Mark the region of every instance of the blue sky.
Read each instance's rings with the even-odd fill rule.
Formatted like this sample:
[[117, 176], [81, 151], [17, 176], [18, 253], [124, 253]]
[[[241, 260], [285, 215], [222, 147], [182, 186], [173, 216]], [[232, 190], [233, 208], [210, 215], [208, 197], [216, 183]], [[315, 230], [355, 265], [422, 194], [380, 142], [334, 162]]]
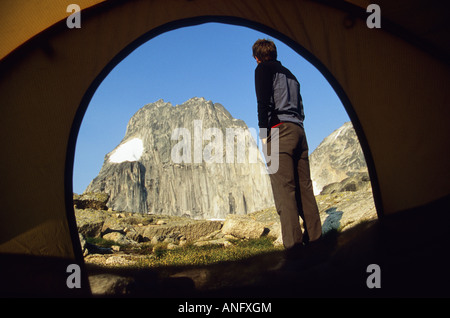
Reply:
[[244, 27], [215, 23], [209, 23], [201, 25], [183, 28], [164, 33], [150, 40], [139, 47], [118, 64], [108, 75], [97, 89], [84, 116], [78, 135], [75, 153], [73, 181], [74, 193], [82, 193], [90, 182], [99, 172], [106, 154], [115, 148], [124, 137], [127, 123], [134, 113], [146, 104], [162, 99], [175, 105], [183, 103], [193, 97], [201, 97], [221, 104], [236, 118], [244, 120], [249, 127], [257, 128], [256, 97], [254, 87], [254, 71], [256, 63], [252, 56], [251, 46], [259, 38], [269, 38], [275, 41], [278, 51], [278, 58], [300, 81], [305, 113], [305, 128], [311, 153], [325, 137], [350, 119], [341, 102], [332, 88], [320, 72], [312, 65], [290, 48], [280, 41], [263, 33]]

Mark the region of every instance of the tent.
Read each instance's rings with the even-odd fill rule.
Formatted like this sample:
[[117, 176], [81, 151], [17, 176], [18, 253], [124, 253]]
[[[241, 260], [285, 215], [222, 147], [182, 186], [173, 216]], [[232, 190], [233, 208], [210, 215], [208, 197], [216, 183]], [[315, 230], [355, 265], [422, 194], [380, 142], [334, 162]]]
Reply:
[[0, 138], [2, 149], [0, 168], [0, 225], [1, 278], [3, 282], [2, 293], [38, 295], [90, 295], [86, 275], [82, 274], [83, 288], [67, 288], [68, 264], [83, 266], [72, 201], [72, 177], [75, 142], [83, 115], [95, 90], [111, 69], [139, 45], [161, 33], [181, 27], [209, 22], [221, 22], [253, 28], [264, 32], [286, 43], [316, 66], [328, 80], [341, 99], [357, 132], [368, 164], [378, 215], [381, 220], [408, 210], [421, 208], [425, 217], [432, 218], [435, 211], [425, 208], [437, 202], [448, 202], [450, 191], [450, 126], [448, 122], [450, 115], [450, 69], [449, 65], [450, 43], [447, 5], [445, 1], [431, 0], [376, 1], [381, 11], [381, 28], [368, 28], [368, 0], [333, 1], [329, 0], [156, 0], [152, 1], [140, 0], [74, 0], [80, 6], [81, 28], [68, 28], [68, 2], [59, 0], [22, 1], [1, 0], [0, 8]]

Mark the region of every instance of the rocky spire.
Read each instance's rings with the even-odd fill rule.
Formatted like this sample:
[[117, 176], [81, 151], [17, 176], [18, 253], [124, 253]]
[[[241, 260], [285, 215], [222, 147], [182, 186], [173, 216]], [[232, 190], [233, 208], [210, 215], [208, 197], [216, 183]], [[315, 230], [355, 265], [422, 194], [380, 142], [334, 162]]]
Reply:
[[270, 207], [274, 205], [269, 177], [266, 173], [266, 168], [253, 137], [243, 120], [234, 119], [223, 105], [195, 97], [176, 107], [162, 100], [146, 105], [136, 112], [129, 121], [125, 136], [119, 145], [106, 155], [99, 175], [90, 183], [85, 192], [103, 192], [109, 194], [108, 207], [121, 211], [174, 215], [188, 215], [193, 218], [224, 218], [229, 214], [244, 214]]

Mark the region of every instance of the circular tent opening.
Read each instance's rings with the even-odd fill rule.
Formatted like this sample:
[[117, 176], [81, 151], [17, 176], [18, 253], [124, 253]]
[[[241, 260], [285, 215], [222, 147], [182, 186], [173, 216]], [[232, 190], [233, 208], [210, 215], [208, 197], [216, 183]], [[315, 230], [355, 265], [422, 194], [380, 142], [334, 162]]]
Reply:
[[[257, 127], [256, 99], [254, 89], [254, 71], [256, 64], [251, 55], [251, 45], [259, 38], [269, 38], [268, 34], [239, 25], [208, 22], [195, 25], [175, 28], [160, 34], [144, 37], [138, 42], [134, 42], [134, 50], [127, 48], [127, 53], [115, 58], [114, 65], [110, 65], [102, 75], [102, 82], [98, 79], [88, 91], [93, 93], [87, 107], [78, 131], [75, 157], [79, 162], [75, 161], [73, 177], [74, 192], [81, 194], [89, 183], [99, 172], [106, 154], [119, 144], [124, 136], [128, 121], [142, 106], [162, 99], [175, 105], [180, 104], [195, 96], [201, 96], [224, 105], [234, 118], [243, 119], [251, 127]], [[326, 136], [350, 120], [334, 90], [319, 71], [290, 47], [274, 38], [277, 47], [279, 60], [296, 75], [300, 82], [306, 118], [305, 125], [311, 153]], [[88, 169], [92, 170], [84, 177], [77, 175]], [[111, 159], [118, 154], [113, 152]]]

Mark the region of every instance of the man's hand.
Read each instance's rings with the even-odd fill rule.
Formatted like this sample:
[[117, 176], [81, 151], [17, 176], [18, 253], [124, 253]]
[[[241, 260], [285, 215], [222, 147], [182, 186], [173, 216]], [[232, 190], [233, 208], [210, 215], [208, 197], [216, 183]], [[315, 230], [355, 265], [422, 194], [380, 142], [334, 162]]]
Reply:
[[261, 139], [263, 145], [266, 145], [267, 141], [267, 138], [262, 138], [264, 139]]

